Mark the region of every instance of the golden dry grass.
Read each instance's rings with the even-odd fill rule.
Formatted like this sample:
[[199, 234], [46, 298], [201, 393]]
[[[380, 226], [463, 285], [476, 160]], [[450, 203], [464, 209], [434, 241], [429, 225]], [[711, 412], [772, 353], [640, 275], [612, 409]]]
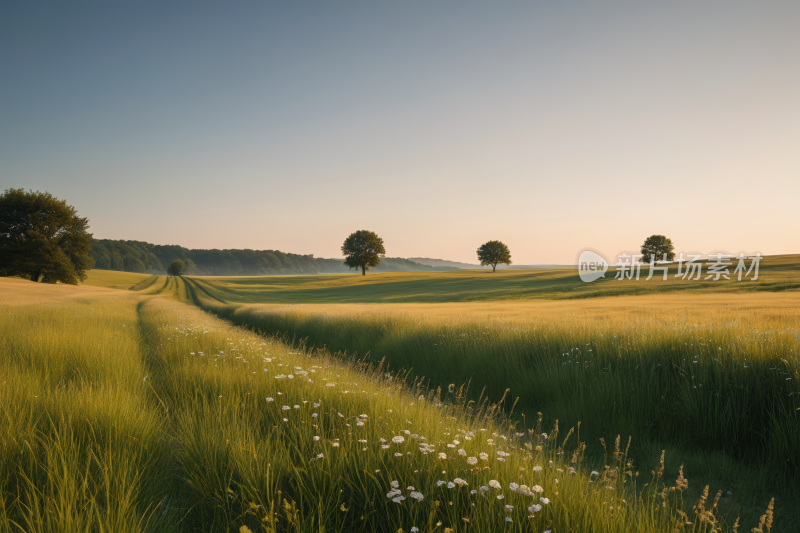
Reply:
[[45, 304], [60, 305], [70, 300], [99, 298], [98, 297], [117, 299], [130, 299], [132, 294], [100, 286], [78, 286], [59, 284], [34, 283], [28, 280], [9, 278], [0, 278], [0, 291], [3, 306], [28, 306], [36, 304]]
[[364, 315], [377, 316], [422, 317], [431, 320], [485, 320], [491, 322], [518, 323], [562, 322], [567, 323], [586, 323], [599, 322], [616, 323], [643, 322], [657, 324], [673, 324], [684, 323], [695, 324], [728, 323], [734, 321], [747, 323], [759, 329], [800, 323], [800, 292], [765, 293], [658, 294], [589, 299], [559, 300], [455, 302], [426, 303], [260, 304], [260, 308], [271, 311], [334, 316], [353, 316]]
[[582, 283], [575, 269], [550, 269], [506, 270], [495, 273], [478, 271], [373, 273], [366, 276], [354, 275], [236, 277], [189, 277], [185, 279], [199, 295], [232, 304], [273, 303], [298, 304], [384, 303], [388, 304], [466, 302], [590, 299], [665, 294], [733, 294], [750, 293], [757, 299], [756, 293], [800, 292], [800, 255], [763, 257], [757, 281], [745, 276], [740, 282], [730, 269], [731, 279], [709, 280], [706, 272], [698, 281], [676, 277], [678, 265], [671, 266], [668, 279], [664, 281], [657, 276], [647, 281], [648, 267], [643, 268], [639, 280], [617, 280], [612, 269], [605, 278], [591, 283]]
[[87, 278], [82, 285], [120, 289], [130, 289], [140, 283], [153, 277], [149, 274], [93, 269], [87, 272]]

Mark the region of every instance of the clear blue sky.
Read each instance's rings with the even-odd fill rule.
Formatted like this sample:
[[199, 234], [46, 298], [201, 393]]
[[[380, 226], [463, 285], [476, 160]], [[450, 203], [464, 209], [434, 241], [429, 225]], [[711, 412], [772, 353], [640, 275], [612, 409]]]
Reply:
[[9, 2], [0, 3], [0, 186], [45, 190], [74, 204], [99, 238], [132, 239], [199, 248], [254, 248], [337, 257], [343, 238], [356, 229], [372, 229], [384, 238], [389, 256], [422, 256], [474, 262], [476, 247], [492, 238], [508, 243], [516, 263], [572, 263], [581, 248], [590, 246], [611, 255], [636, 248], [650, 233], [667, 234], [681, 251], [800, 253], [800, 2], [752, 2], [574, 3], [554, 7], [530, 3], [398, 2], [217, 2], [213, 5], [194, 2]]

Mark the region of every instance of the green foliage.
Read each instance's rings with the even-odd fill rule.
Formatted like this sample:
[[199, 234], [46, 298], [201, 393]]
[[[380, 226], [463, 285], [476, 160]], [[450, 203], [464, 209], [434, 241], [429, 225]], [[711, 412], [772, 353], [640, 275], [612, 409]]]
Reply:
[[[165, 271], [166, 267], [177, 258], [185, 262], [187, 275], [217, 276], [254, 276], [292, 274], [331, 274], [348, 272], [348, 268], [338, 259], [316, 258], [312, 255], [285, 253], [276, 250], [198, 249], [189, 249], [175, 245], [159, 245], [138, 241], [108, 240], [95, 240], [91, 254], [95, 261], [97, 269], [140, 272], [145, 271]], [[452, 269], [419, 264], [402, 258], [383, 258], [379, 266], [374, 270], [384, 272], [407, 271], [443, 271]], [[127, 265], [134, 265], [139, 269], [138, 263], [126, 260], [130, 257], [134, 257], [144, 265], [144, 270], [130, 270]]]
[[499, 264], [504, 264], [508, 265], [512, 264], [510, 250], [506, 245], [500, 241], [488, 241], [488, 242], [480, 246], [477, 251], [477, 256], [482, 266], [491, 265], [494, 273], [496, 270], [496, 266]]
[[168, 268], [168, 274], [174, 277], [182, 275], [186, 267], [185, 263], [179, 259], [177, 259], [172, 262]]
[[104, 239], [100, 240], [94, 239], [91, 254], [95, 261], [95, 268], [105, 270], [112, 270], [133, 272], [164, 271], [160, 258], [154, 253], [154, 245], [145, 242], [135, 241], [113, 240]]
[[344, 264], [351, 269], [361, 269], [363, 276], [370, 267], [376, 267], [381, 264], [381, 260], [386, 254], [382, 239], [376, 233], [366, 230], [359, 230], [349, 235], [342, 245], [341, 250], [345, 258]]
[[124, 259], [124, 270], [128, 272], [142, 273], [145, 272], [145, 266], [143, 262], [137, 257], [133, 256], [126, 256]]
[[26, 192], [22, 189], [7, 189], [0, 197], [0, 276], [22, 276], [38, 282], [41, 277], [43, 282], [75, 284], [86, 279], [86, 270], [92, 269], [93, 263], [90, 255], [91, 235], [87, 233], [88, 223], [87, 218], [80, 218], [73, 207], [47, 193], [35, 192]]
[[674, 247], [671, 240], [662, 235], [650, 235], [644, 242], [641, 248], [642, 257], [641, 261], [645, 263], [650, 263], [652, 257], [657, 261], [662, 261], [666, 254], [666, 261], [673, 261], [675, 256]]

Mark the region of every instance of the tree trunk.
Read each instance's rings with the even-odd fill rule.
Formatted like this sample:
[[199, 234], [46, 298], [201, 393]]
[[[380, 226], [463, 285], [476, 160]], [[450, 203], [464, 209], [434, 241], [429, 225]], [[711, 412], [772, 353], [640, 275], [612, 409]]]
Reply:
[[496, 264], [492, 265], [493, 267], [493, 274], [496, 270]]
[[31, 275], [31, 281], [36, 282], [38, 282], [41, 275], [41, 272], [37, 271]]
[[366, 268], [362, 266], [362, 275], [366, 276], [365, 275], [366, 269], [364, 269]]

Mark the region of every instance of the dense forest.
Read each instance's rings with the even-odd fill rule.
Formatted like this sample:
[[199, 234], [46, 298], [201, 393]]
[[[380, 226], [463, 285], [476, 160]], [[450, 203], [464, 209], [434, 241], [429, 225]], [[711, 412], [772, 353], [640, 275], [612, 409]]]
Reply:
[[[316, 258], [312, 255], [301, 255], [272, 250], [228, 249], [189, 249], [176, 245], [155, 245], [148, 242], [101, 239], [93, 239], [91, 254], [96, 263], [93, 268], [134, 272], [165, 273], [167, 267], [175, 258], [185, 261], [187, 275], [208, 275], [227, 276], [250, 275], [305, 274], [324, 274], [354, 272], [345, 266], [342, 259], [328, 259]], [[424, 265], [400, 258], [385, 258], [380, 265], [372, 270], [380, 272], [452, 270], [453, 268]]]

